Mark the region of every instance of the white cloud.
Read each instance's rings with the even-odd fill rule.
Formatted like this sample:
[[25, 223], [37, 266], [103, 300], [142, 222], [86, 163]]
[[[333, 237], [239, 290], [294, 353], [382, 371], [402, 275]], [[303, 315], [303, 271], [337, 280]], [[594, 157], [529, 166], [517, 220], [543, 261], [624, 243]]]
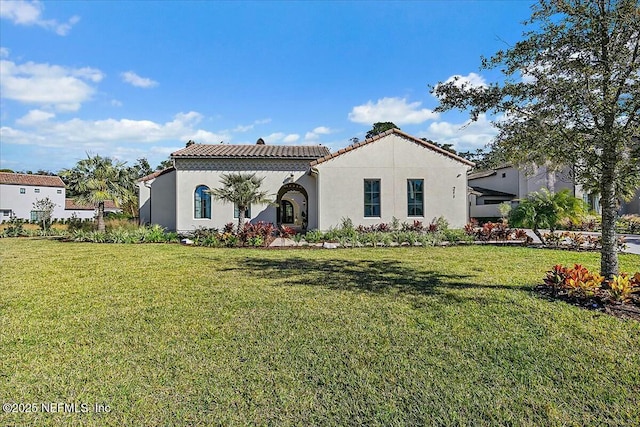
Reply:
[[78, 68], [70, 68], [54, 65], [30, 62], [19, 64], [6, 60], [0, 60], [0, 86], [2, 98], [10, 99], [27, 104], [34, 104], [45, 107], [52, 107], [60, 111], [77, 111], [83, 102], [88, 101], [95, 92], [95, 88], [88, 83], [98, 83], [104, 78], [104, 74], [99, 70], [90, 67]]
[[226, 132], [214, 133], [196, 127], [202, 119], [202, 114], [195, 112], [179, 113], [174, 116], [173, 120], [163, 123], [159, 123], [149, 120], [111, 119], [90, 121], [76, 118], [66, 121], [55, 122], [50, 120], [53, 116], [43, 111], [35, 110], [30, 112], [24, 117], [15, 122], [20, 126], [32, 126], [31, 130], [14, 129], [6, 126], [2, 128], [2, 138], [3, 144], [24, 144], [51, 147], [83, 149], [89, 148], [110, 146], [116, 143], [151, 143], [163, 141], [186, 141], [190, 139], [203, 143], [217, 143], [231, 138]]
[[66, 23], [60, 23], [54, 19], [43, 19], [44, 5], [38, 1], [21, 1], [2, 1], [0, 9], [0, 18], [10, 20], [16, 25], [32, 26], [35, 25], [54, 32], [59, 35], [64, 36], [68, 34], [71, 29], [80, 19], [78, 16], [72, 16]]
[[120, 107], [124, 104], [120, 101], [115, 99], [112, 99], [110, 103], [112, 106], [116, 107]]
[[248, 125], [238, 125], [235, 129], [234, 127], [233, 132], [243, 133], [248, 131], [253, 130], [256, 125], [266, 124], [272, 121], [269, 117], [268, 119], [265, 119], [255, 120], [252, 124]]
[[122, 80], [127, 83], [131, 84], [133, 86], [143, 88], [149, 88], [157, 86], [158, 82], [153, 80], [149, 78], [142, 77], [138, 75], [132, 71], [129, 71], [121, 73]]
[[456, 150], [461, 151], [474, 150], [478, 148], [482, 148], [487, 144], [491, 142], [498, 132], [484, 114], [481, 114], [476, 122], [454, 123], [444, 121], [431, 123], [427, 130], [418, 133], [418, 137], [425, 137], [440, 143], [447, 144], [452, 144]]
[[0, 47], [0, 58], [6, 58], [8, 57], [10, 52], [8, 48], [4, 47]]
[[352, 122], [370, 125], [377, 122], [385, 122], [389, 121], [398, 125], [409, 124], [417, 124], [422, 123], [428, 120], [437, 118], [438, 114], [429, 109], [424, 108], [420, 108], [422, 103], [417, 101], [408, 104], [406, 98], [388, 98], [386, 97], [378, 100], [375, 104], [370, 100], [365, 104], [353, 107], [348, 117]]
[[319, 126], [321, 127], [316, 127], [313, 131], [313, 133], [321, 135], [324, 134], [328, 134], [332, 133], [332, 130], [330, 128], [323, 126]]
[[32, 126], [36, 125], [41, 124], [54, 117], [56, 115], [53, 113], [40, 110], [30, 110], [26, 115], [16, 121], [17, 124], [23, 126]]
[[296, 142], [300, 139], [300, 135], [298, 134], [289, 134], [283, 138], [283, 142], [286, 143], [292, 143]]
[[269, 135], [263, 138], [264, 142], [268, 144], [272, 144], [276, 143], [281, 142], [286, 135], [284, 133], [280, 132], [276, 132]]
[[313, 130], [306, 133], [304, 139], [309, 142], [309, 141], [313, 142], [318, 139], [319, 139], [321, 135], [327, 135], [335, 132], [335, 130], [325, 126], [320, 126], [313, 129]]

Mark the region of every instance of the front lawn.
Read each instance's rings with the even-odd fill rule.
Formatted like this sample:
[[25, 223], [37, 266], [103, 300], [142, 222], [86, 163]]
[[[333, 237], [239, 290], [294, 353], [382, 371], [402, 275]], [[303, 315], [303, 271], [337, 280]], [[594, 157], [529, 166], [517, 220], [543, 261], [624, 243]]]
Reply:
[[[334, 425], [640, 425], [640, 322], [623, 320], [556, 301], [543, 300], [532, 290], [552, 265], [580, 263], [598, 271], [599, 254], [519, 248], [480, 247], [296, 250], [214, 249], [168, 245], [105, 245], [22, 239], [0, 239], [0, 401], [37, 405], [37, 413], [0, 413], [0, 425], [83, 425], [140, 426], [245, 424]], [[640, 255], [621, 255], [621, 271], [639, 270]], [[58, 413], [42, 413], [43, 403], [89, 405], [58, 409]], [[95, 404], [108, 405], [109, 412], [95, 413]]]

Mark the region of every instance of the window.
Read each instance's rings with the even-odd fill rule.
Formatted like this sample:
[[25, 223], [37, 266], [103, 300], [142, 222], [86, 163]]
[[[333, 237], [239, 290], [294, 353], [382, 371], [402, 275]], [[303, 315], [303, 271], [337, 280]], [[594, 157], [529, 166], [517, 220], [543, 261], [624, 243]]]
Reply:
[[20, 188], [20, 194], [24, 194], [26, 193], [26, 189], [24, 188]]
[[502, 178], [506, 178], [506, 173], [502, 173]]
[[[249, 205], [245, 210], [245, 218], [251, 218], [251, 206]], [[234, 204], [234, 218], [239, 218], [239, 209], [237, 204]]]
[[281, 205], [282, 219], [282, 223], [286, 224], [290, 224], [294, 223], [295, 219], [294, 216], [294, 209], [293, 205], [290, 201], [286, 200], [282, 200]]
[[35, 188], [37, 189], [34, 189], [35, 194], [36, 193], [40, 193], [40, 189], [39, 188]]
[[35, 210], [30, 212], [30, 217], [31, 221], [37, 222], [41, 222], [45, 217], [45, 212], [43, 211], [37, 211]]
[[201, 185], [196, 188], [194, 196], [194, 219], [211, 219], [211, 195], [208, 193], [209, 189], [207, 186]]
[[364, 179], [364, 217], [381, 217], [381, 206], [380, 183], [380, 179]]
[[12, 211], [10, 210], [3, 210], [1, 211], [0, 211], [2, 214], [2, 216], [10, 216]]
[[407, 190], [408, 212], [408, 216], [424, 216], [424, 194], [423, 189], [424, 179], [408, 179], [407, 182]]
[[62, 194], [62, 190], [60, 189], [58, 189], [57, 192], [57, 194]]

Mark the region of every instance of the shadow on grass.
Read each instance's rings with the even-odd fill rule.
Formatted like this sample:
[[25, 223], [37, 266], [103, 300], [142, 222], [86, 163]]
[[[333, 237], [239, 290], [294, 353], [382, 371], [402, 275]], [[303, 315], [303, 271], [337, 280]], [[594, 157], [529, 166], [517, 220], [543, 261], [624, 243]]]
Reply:
[[333, 259], [313, 260], [296, 257], [283, 260], [248, 258], [238, 261], [236, 265], [222, 268], [222, 271], [241, 270], [251, 278], [272, 280], [277, 285], [293, 285], [320, 286], [331, 289], [379, 293], [395, 292], [413, 295], [440, 295], [444, 294], [453, 299], [469, 299], [450, 293], [455, 290], [476, 289], [531, 291], [523, 286], [477, 283], [472, 275], [452, 275], [430, 270], [419, 270], [399, 261], [389, 260], [351, 260]]

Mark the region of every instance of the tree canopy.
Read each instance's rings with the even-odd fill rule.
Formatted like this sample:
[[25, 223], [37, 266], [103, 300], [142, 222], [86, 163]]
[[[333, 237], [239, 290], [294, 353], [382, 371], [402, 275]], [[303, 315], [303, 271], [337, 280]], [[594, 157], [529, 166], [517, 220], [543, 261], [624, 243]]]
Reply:
[[123, 162], [115, 162], [110, 158], [97, 155], [92, 157], [88, 155], [86, 159], [80, 160], [74, 168], [63, 170], [61, 176], [75, 199], [78, 203], [97, 207], [97, 219], [98, 231], [105, 232], [104, 213], [104, 206], [106, 201], [113, 201], [116, 206], [121, 206], [132, 199], [135, 192], [135, 186], [130, 173]]
[[367, 139], [371, 138], [388, 130], [396, 128], [394, 129], [401, 129], [392, 122], [377, 122], [373, 124], [373, 127], [366, 134], [365, 138]]
[[526, 24], [532, 29], [523, 34], [523, 39], [507, 49], [499, 51], [490, 58], [482, 58], [482, 69], [499, 68], [505, 79], [500, 82], [473, 86], [460, 77], [436, 85], [431, 91], [441, 100], [436, 112], [452, 109], [468, 110], [473, 121], [484, 113], [498, 115], [494, 123], [499, 132], [491, 147], [514, 163], [572, 167], [575, 181], [588, 189], [597, 190], [601, 197], [603, 237], [601, 271], [604, 276], [610, 277], [618, 272], [615, 227], [616, 210], [620, 199], [627, 198], [640, 184], [640, 142], [638, 138], [640, 121], [640, 9], [637, 0], [539, 0]]

